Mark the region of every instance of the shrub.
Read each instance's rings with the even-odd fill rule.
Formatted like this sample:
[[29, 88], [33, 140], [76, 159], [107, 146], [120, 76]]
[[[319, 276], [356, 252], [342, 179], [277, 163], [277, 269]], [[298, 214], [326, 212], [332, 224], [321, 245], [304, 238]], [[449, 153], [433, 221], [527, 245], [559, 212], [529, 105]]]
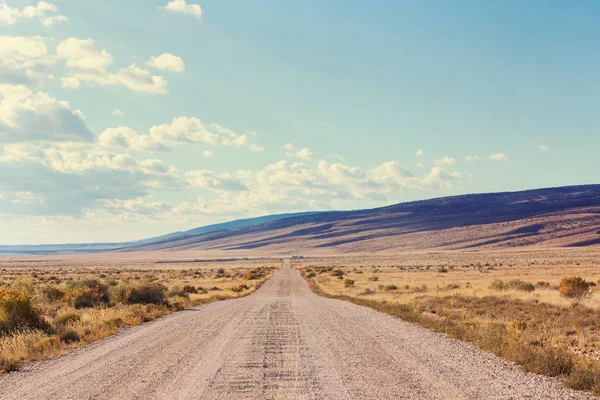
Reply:
[[509, 284], [503, 281], [498, 279], [494, 279], [491, 283], [489, 287], [491, 289], [498, 291], [504, 291], [509, 289]]
[[196, 294], [198, 293], [198, 289], [196, 287], [189, 285], [184, 285], [182, 289], [183, 291], [184, 292], [190, 294]]
[[386, 291], [391, 291], [398, 290], [398, 287], [394, 284], [388, 284], [390, 285], [386, 285], [385, 288]]
[[56, 302], [60, 300], [64, 297], [65, 293], [65, 292], [54, 286], [50, 285], [42, 288], [41, 291], [43, 297], [47, 302], [52, 303]]
[[342, 270], [338, 269], [331, 271], [331, 276], [333, 276], [340, 277], [344, 275], [344, 272]]
[[366, 279], [369, 281], [374, 282], [375, 282], [379, 280], [380, 279], [376, 276], [372, 276]]
[[123, 303], [130, 304], [154, 304], [161, 305], [166, 303], [165, 297], [167, 290], [165, 286], [155, 283], [142, 283], [133, 286], [125, 285], [121, 285], [115, 288], [113, 292], [113, 300]]
[[14, 332], [19, 330], [32, 329], [41, 329], [48, 328], [34, 308], [30, 294], [24, 291], [0, 287], [0, 335]]
[[520, 280], [516, 279], [518, 280], [511, 280], [509, 283], [510, 287], [515, 290], [523, 291], [527, 292], [531, 292], [535, 290], [535, 286], [533, 284]]
[[547, 289], [551, 286], [549, 282], [542, 281], [538, 281], [535, 286], [538, 288], [543, 289]]
[[573, 300], [577, 303], [590, 294], [590, 284], [580, 277], [573, 276], [571, 277], [566, 277], [561, 280], [559, 290], [560, 295]]
[[448, 273], [448, 269], [444, 268], [445, 267], [440, 267], [438, 270], [439, 273]]
[[344, 283], [344, 287], [349, 288], [349, 287], [353, 287], [355, 282], [354, 280], [349, 279], [345, 279]]
[[80, 337], [77, 332], [71, 329], [66, 329], [58, 334], [61, 341], [68, 344], [80, 342]]
[[63, 326], [74, 323], [74, 322], [78, 322], [81, 318], [79, 314], [75, 312], [65, 312], [65, 313], [58, 315], [54, 318], [54, 324]]
[[306, 275], [306, 276], [308, 279], [316, 277], [316, 274], [313, 272], [311, 272]]
[[71, 289], [66, 292], [65, 297], [66, 301], [70, 303], [74, 307], [78, 309], [83, 308], [89, 308], [94, 307], [104, 302], [105, 296], [100, 292], [95, 289], [89, 288], [80, 288], [76, 289]]
[[250, 288], [247, 285], [243, 284], [240, 285], [236, 287], [233, 287], [231, 290], [237, 293], [240, 293], [244, 291], [244, 290], [248, 290]]

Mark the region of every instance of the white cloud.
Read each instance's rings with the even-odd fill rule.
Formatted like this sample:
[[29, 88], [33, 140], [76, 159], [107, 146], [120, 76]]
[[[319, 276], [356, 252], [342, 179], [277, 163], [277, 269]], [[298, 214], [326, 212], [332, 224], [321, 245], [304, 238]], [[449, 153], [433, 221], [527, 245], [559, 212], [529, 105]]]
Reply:
[[65, 101], [60, 101], [43, 92], [33, 93], [24, 86], [0, 85], [0, 142], [9, 143], [39, 140], [46, 141], [76, 141], [93, 142], [93, 134], [87, 126], [82, 113], [78, 110], [72, 110], [70, 104]]
[[170, 123], [152, 127], [147, 134], [141, 134], [128, 127], [109, 128], [100, 135], [99, 142], [103, 147], [118, 147], [136, 150], [167, 150], [176, 145], [189, 144], [205, 144], [240, 147], [249, 146], [256, 152], [260, 146], [255, 147], [248, 143], [248, 135], [239, 135], [232, 131], [217, 124], [212, 124], [207, 127], [197, 118], [180, 117], [175, 119]]
[[257, 144], [250, 144], [249, 146], [250, 150], [251, 150], [255, 152], [260, 152], [264, 151], [264, 147]]
[[487, 158], [493, 161], [505, 161], [509, 159], [509, 158], [506, 154], [502, 153], [495, 153]]
[[456, 164], [456, 160], [453, 158], [448, 156], [444, 156], [442, 159], [434, 161], [437, 166], [450, 165], [454, 165]]
[[308, 160], [312, 158], [313, 154], [313, 152], [308, 148], [303, 148], [292, 154], [291, 156], [302, 160]]
[[38, 37], [0, 36], [0, 69], [2, 72], [0, 75], [0, 83], [18, 84], [25, 85], [36, 85], [43, 81], [47, 80], [50, 73], [50, 68], [56, 61], [56, 57], [49, 55], [47, 46], [44, 38]]
[[171, 72], [175, 72], [179, 73], [184, 72], [185, 68], [184, 62], [181, 58], [174, 55], [170, 53], [165, 53], [157, 57], [152, 57], [148, 64], [150, 66], [157, 69], [163, 70], [167, 70]]
[[66, 78], [61, 78], [60, 81], [63, 88], [77, 89], [80, 88], [80, 83], [79, 79], [72, 77], [68, 77]]
[[202, 10], [199, 4], [187, 4], [185, 0], [172, 0], [165, 7], [167, 11], [175, 13], [188, 14], [200, 19], [202, 15]]
[[73, 68], [102, 71], [113, 63], [113, 57], [105, 50], [97, 51], [93, 39], [80, 39], [72, 37], [59, 43], [56, 50], [58, 55], [66, 60], [66, 65]]
[[122, 110], [121, 112], [121, 110], [116, 108], [111, 111], [111, 112], [112, 115], [117, 116], [123, 116], [124, 114]]
[[191, 171], [185, 174], [188, 181], [193, 187], [209, 189], [214, 189], [224, 191], [243, 191], [248, 190], [247, 186], [237, 177], [230, 174], [218, 174], [214, 172], [206, 170], [198, 170], [194, 171]]
[[290, 143], [286, 143], [283, 147], [283, 149], [287, 150], [286, 156], [290, 158], [294, 158], [302, 160], [309, 160], [313, 158], [313, 153], [311, 149], [307, 148], [301, 148], [301, 149], [296, 147]]
[[422, 149], [418, 149], [415, 154], [417, 156], [422, 156], [424, 153]]
[[162, 77], [153, 75], [147, 70], [137, 67], [136, 64], [132, 64], [125, 68], [121, 68], [115, 73], [108, 72], [106, 68], [113, 64], [113, 57], [105, 50], [98, 51], [95, 47], [94, 39], [80, 39], [71, 37], [57, 45], [57, 55], [66, 60], [66, 65], [71, 68], [70, 72], [71, 76], [82, 81], [91, 82], [102, 85], [119, 85], [124, 86], [134, 91], [155, 94], [164, 94], [168, 93], [168, 82]]
[[540, 152], [550, 152], [552, 150], [550, 146], [546, 145], [538, 145], [537, 148]]
[[22, 9], [16, 8], [12, 8], [5, 3], [0, 4], [0, 25], [5, 24], [9, 25], [16, 23], [19, 18], [23, 18], [30, 19], [37, 18], [44, 26], [48, 27], [52, 26], [55, 22], [65, 22], [69, 19], [64, 15], [58, 14], [58, 7], [54, 4], [44, 1], [40, 1], [34, 6], [28, 6]]
[[214, 153], [211, 151], [207, 150], [202, 153], [203, 156], [209, 158], [214, 156]]
[[126, 200], [148, 195], [150, 191], [165, 190], [176, 191], [190, 189], [190, 184], [176, 168], [169, 167], [159, 160], [146, 159], [138, 160], [127, 154], [117, 154], [103, 150], [91, 143], [52, 143], [42, 144], [29, 142], [10, 144], [3, 147], [0, 153], [0, 192], [30, 192], [43, 200], [43, 204], [33, 207], [22, 207], [12, 202], [9, 204], [0, 200], [0, 208], [16, 214], [31, 215], [79, 215], [86, 210], [96, 208], [100, 200]]
[[416, 165], [416, 167], [421, 168], [425, 167], [424, 166], [424, 164], [420, 162], [419, 161]]
[[476, 155], [469, 155], [465, 157], [465, 162], [470, 163], [472, 163], [480, 160], [480, 157]]

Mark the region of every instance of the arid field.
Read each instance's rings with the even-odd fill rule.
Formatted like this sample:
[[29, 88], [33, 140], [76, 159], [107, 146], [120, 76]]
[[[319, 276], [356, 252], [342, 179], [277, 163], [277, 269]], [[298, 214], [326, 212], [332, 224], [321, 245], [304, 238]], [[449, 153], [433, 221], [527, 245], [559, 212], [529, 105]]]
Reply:
[[[596, 289], [600, 279], [600, 250], [592, 248], [466, 252], [413, 252], [398, 254], [360, 254], [333, 256], [291, 257], [291, 268], [300, 271], [302, 278], [285, 272], [260, 296], [249, 296], [249, 303], [222, 306], [212, 317], [225, 324], [229, 310], [237, 310], [236, 321], [214, 331], [210, 340], [219, 340], [221, 329], [227, 330], [231, 344], [225, 348], [241, 352], [234, 367], [227, 361], [230, 354], [213, 355], [216, 363], [224, 368], [233, 368], [231, 377], [209, 377], [215, 386], [219, 379], [244, 379], [245, 366], [268, 349], [282, 348], [275, 361], [265, 362], [272, 374], [290, 374], [288, 355], [309, 351], [317, 345], [307, 335], [325, 335], [321, 331], [287, 334], [290, 329], [300, 329], [306, 322], [297, 311], [280, 311], [292, 304], [304, 313], [310, 290], [319, 295], [371, 308], [425, 328], [474, 345], [515, 365], [502, 373], [531, 372], [552, 378], [548, 383], [534, 383], [529, 375], [516, 375], [506, 380], [504, 389], [490, 389], [489, 382], [499, 372], [487, 371], [488, 386], [468, 381], [459, 393], [475, 393], [475, 398], [493, 398], [497, 390], [507, 393], [523, 379], [533, 386], [519, 389], [518, 395], [544, 387], [545, 394], [534, 398], [585, 398], [552, 388], [556, 379], [565, 387], [600, 394], [600, 293]], [[136, 259], [133, 254], [70, 255], [5, 257], [0, 260], [0, 295], [1, 317], [0, 362], [4, 371], [29, 370], [29, 361], [48, 359], [143, 323], [197, 305], [249, 295], [280, 269], [282, 260], [278, 258], [231, 259], [195, 252], [147, 253]], [[448, 368], [472, 368], [475, 358], [454, 359], [451, 343], [440, 337], [430, 337], [432, 349], [442, 346], [437, 354], [448, 361]], [[264, 377], [271, 385], [265, 394], [294, 393], [304, 387], [313, 387], [301, 370], [294, 370], [294, 390], [277, 379]], [[314, 321], [314, 329], [322, 329], [322, 325], [347, 323], [359, 309], [344, 310], [344, 322], [329, 320], [331, 312], [339, 306], [315, 300], [314, 307], [334, 307]], [[395, 346], [421, 339], [403, 338], [413, 327], [387, 327], [400, 336], [386, 334]], [[249, 394], [244, 388], [222, 389], [210, 386], [203, 389], [212, 396]], [[356, 326], [356, 335], [373, 334], [369, 347], [380, 345], [374, 342], [382, 327]], [[376, 368], [357, 347], [358, 366]], [[248, 323], [258, 330], [251, 340], [243, 334]], [[204, 336], [207, 328], [199, 319], [192, 327]], [[344, 343], [326, 343], [320, 351], [327, 352]], [[404, 363], [404, 350], [398, 349], [394, 362]], [[68, 369], [72, 362], [60, 358], [56, 365]], [[372, 373], [364, 376], [369, 385], [378, 383]], [[348, 353], [350, 359], [334, 368], [347, 369], [353, 353]], [[159, 333], [149, 325], [143, 331], [154, 336]], [[584, 285], [579, 292], [563, 282]], [[262, 379], [253, 376], [251, 385], [261, 385]], [[310, 368], [302, 358], [294, 361], [304, 368]], [[44, 364], [40, 364], [40, 373], [49, 380]], [[400, 394], [388, 388], [383, 397]], [[446, 375], [444, 384], [458, 384]], [[169, 324], [173, 335], [179, 335], [175, 325]], [[428, 358], [415, 363], [431, 366]], [[68, 357], [86, 357], [87, 352]], [[260, 338], [274, 341], [263, 345]], [[415, 391], [409, 395], [422, 395], [426, 392]], [[499, 368], [498, 360], [489, 365]], [[60, 398], [59, 389], [52, 398]]]
[[185, 308], [205, 303], [248, 295], [258, 288], [271, 274], [272, 268], [277, 265], [248, 262], [243, 265], [232, 263], [166, 263], [125, 265], [118, 263], [99, 264], [94, 262], [80, 263], [66, 261], [52, 262], [5, 262], [0, 262], [0, 369], [6, 372], [17, 370], [25, 362], [54, 357], [64, 352], [117, 333], [126, 327], [143, 323]]
[[[552, 250], [517, 252], [456, 253], [437, 253], [384, 256], [328, 257], [313, 259], [298, 259], [295, 263], [317, 293], [371, 307], [459, 339], [471, 342], [486, 350], [517, 363], [532, 372], [559, 377], [569, 387], [600, 393], [600, 292], [596, 289], [600, 282], [600, 250]], [[583, 291], [573, 294], [565, 290], [563, 278], [578, 277], [585, 283]]]

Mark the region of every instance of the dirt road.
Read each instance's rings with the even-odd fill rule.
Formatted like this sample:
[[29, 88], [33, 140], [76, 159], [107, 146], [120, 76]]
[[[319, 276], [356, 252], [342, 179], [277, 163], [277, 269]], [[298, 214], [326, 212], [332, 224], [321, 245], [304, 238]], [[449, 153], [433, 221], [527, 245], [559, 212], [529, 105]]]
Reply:
[[180, 312], [70, 353], [58, 359], [35, 364], [24, 371], [0, 376], [0, 399], [334, 399], [587, 399], [592, 397], [564, 389], [554, 380], [526, 373], [470, 346], [363, 307], [314, 295], [300, 276], [286, 261], [281, 269], [254, 294], [245, 298], [215, 303]]

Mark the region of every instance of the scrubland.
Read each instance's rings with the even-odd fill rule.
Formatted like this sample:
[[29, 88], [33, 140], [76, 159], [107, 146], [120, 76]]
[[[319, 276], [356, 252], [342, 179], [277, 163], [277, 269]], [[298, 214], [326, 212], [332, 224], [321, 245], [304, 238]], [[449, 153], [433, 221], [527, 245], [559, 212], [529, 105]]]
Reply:
[[363, 256], [336, 258], [331, 257], [296, 260], [295, 264], [308, 280], [313, 290], [319, 294], [371, 307], [461, 340], [467, 341], [517, 364], [529, 371], [560, 378], [567, 387], [600, 393], [600, 289], [600, 254], [596, 251], [581, 251], [567, 250], [513, 253], [457, 253], [396, 256]]
[[23, 363], [55, 357], [66, 351], [117, 333], [127, 326], [137, 325], [185, 308], [209, 302], [243, 296], [251, 293], [270, 277], [275, 263], [261, 267], [257, 263], [239, 264], [231, 263], [222, 266], [218, 263], [201, 265], [191, 264], [160, 264], [131, 267], [124, 265], [75, 265], [67, 263], [1, 263], [0, 268], [0, 371], [8, 372], [18, 370]]

